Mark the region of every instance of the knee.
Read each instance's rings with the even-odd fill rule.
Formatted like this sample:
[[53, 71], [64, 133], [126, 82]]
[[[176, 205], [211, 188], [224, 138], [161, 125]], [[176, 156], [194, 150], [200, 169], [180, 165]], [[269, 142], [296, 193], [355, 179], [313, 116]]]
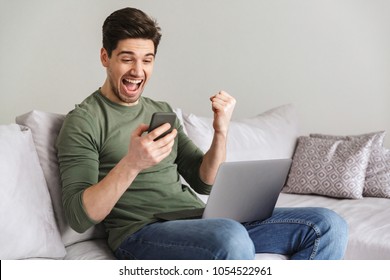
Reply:
[[218, 219], [214, 221], [218, 224], [218, 230], [213, 233], [210, 237], [212, 242], [214, 245], [214, 259], [226, 259], [237, 260], [254, 259], [255, 253], [254, 245], [247, 231], [244, 226], [237, 222], [233, 220], [225, 219]]
[[347, 223], [342, 217], [332, 210], [323, 208], [319, 208], [317, 211], [317, 214], [321, 220], [321, 222], [317, 224], [321, 233], [321, 238], [327, 246], [329, 251], [331, 252], [328, 258], [333, 259], [340, 259], [344, 256], [348, 242], [348, 236], [349, 232]]
[[322, 223], [323, 230], [326, 231], [335, 236], [335, 238], [346, 238], [348, 235], [348, 225], [346, 221], [338, 214], [332, 210], [324, 208], [320, 208], [316, 211], [320, 216]]

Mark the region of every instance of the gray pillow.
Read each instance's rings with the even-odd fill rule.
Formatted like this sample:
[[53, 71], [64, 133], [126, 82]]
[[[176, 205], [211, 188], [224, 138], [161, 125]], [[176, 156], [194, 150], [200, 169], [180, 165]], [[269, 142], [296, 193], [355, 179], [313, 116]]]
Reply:
[[390, 150], [383, 147], [377, 149], [373, 149], [368, 167], [367, 168], [365, 185], [363, 193], [363, 196], [370, 197], [375, 197], [390, 198]]
[[326, 139], [301, 136], [298, 140], [297, 148], [294, 154], [291, 169], [285, 186], [282, 191], [286, 193], [311, 194], [317, 194], [331, 197], [359, 199], [363, 197], [363, 190], [365, 179], [365, 175], [371, 151], [371, 147], [374, 137], [369, 137], [356, 140]]
[[331, 139], [354, 140], [365, 139], [373, 137], [373, 141], [369, 161], [366, 172], [364, 189], [363, 190], [363, 197], [375, 197], [390, 198], [390, 151], [382, 146], [386, 135], [385, 131], [380, 131], [364, 134], [359, 135], [343, 136], [339, 136], [319, 134], [312, 134], [309, 136], [313, 137], [327, 139]]

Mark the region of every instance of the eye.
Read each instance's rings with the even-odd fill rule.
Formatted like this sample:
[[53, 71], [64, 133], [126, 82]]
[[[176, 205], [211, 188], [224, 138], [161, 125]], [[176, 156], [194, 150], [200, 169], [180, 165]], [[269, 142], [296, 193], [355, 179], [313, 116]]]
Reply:
[[122, 62], [127, 63], [133, 62], [132, 61], [132, 59], [127, 58], [123, 58], [122, 60]]

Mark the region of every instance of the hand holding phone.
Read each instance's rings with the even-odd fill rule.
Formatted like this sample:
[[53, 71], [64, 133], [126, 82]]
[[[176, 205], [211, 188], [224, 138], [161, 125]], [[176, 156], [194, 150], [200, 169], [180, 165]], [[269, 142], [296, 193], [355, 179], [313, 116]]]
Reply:
[[148, 133], [149, 133], [156, 128], [166, 123], [169, 123], [171, 127], [165, 132], [153, 140], [156, 141], [170, 133], [173, 130], [176, 119], [176, 114], [171, 112], [157, 112], [152, 115], [152, 116], [148, 131]]

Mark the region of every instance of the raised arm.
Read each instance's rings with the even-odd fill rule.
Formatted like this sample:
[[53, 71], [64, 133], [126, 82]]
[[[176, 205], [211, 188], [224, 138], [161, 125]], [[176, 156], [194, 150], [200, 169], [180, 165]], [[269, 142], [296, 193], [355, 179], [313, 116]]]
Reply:
[[236, 101], [231, 95], [224, 91], [221, 91], [209, 98], [212, 104], [212, 109], [214, 113], [214, 119], [213, 123], [214, 133], [212, 143], [209, 150], [205, 154], [202, 163], [200, 167], [200, 176], [204, 183], [212, 185], [214, 183], [217, 172], [220, 165], [222, 163], [226, 160], [226, 150], [227, 138], [228, 130], [231, 118], [235, 107]]

